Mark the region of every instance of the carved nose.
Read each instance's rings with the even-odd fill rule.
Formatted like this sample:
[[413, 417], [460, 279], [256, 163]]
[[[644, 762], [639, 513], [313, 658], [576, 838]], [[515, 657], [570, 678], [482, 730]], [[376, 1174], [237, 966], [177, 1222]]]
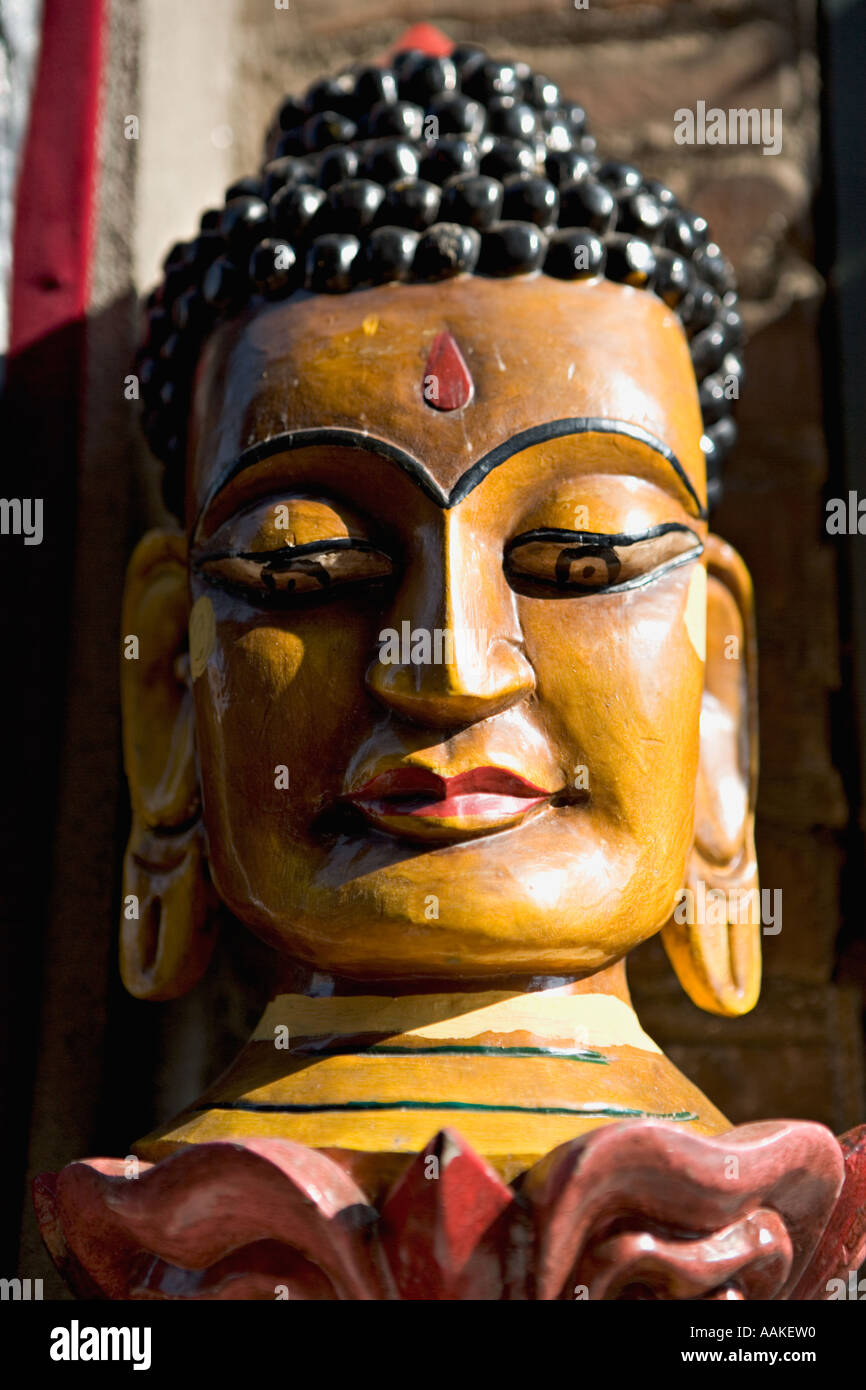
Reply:
[[367, 687], [381, 704], [413, 722], [427, 726], [448, 727], [474, 723], [490, 717], [527, 697], [536, 686], [531, 665], [516, 643], [505, 636], [491, 637], [481, 629], [434, 629], [414, 628], [405, 619], [398, 628], [385, 630], [378, 657], [367, 671]]

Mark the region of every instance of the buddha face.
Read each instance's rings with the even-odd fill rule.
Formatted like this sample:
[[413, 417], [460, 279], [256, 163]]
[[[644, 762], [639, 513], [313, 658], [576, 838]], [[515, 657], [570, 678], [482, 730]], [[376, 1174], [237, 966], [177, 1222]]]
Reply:
[[[351, 978], [589, 975], [615, 961], [669, 920], [701, 824], [720, 856], [735, 854], [747, 812], [738, 759], [740, 700], [707, 692], [707, 616], [713, 651], [740, 621], [729, 596], [708, 604], [704, 469], [697, 392], [685, 336], [673, 314], [652, 294], [602, 281], [568, 283], [537, 277], [498, 282], [479, 278], [295, 299], [251, 310], [220, 328], [206, 346], [196, 380], [189, 448], [187, 503], [195, 742], [211, 873], [218, 892], [236, 916], [284, 955]], [[447, 411], [428, 355], [442, 333], [451, 334], [471, 377], [470, 400]]]

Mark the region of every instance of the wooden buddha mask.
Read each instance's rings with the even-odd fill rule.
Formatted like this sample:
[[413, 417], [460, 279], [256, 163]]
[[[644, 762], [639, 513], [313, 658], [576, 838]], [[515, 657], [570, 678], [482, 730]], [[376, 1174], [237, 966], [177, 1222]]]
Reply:
[[[275, 989], [287, 961], [339, 993], [532, 989], [541, 981], [628, 998], [621, 966], [629, 950], [659, 931], [685, 990], [705, 1010], [733, 1016], [753, 1007], [760, 982], [760, 926], [752, 921], [677, 922], [673, 911], [684, 886], [754, 890], [755, 678], [751, 590], [742, 560], [707, 528], [707, 492], [732, 429], [719, 397], [722, 365], [738, 372], [736, 303], [704, 224], [626, 165], [600, 165], [577, 117], [549, 83], [518, 74], [523, 93], [501, 94], [504, 67], [456, 50], [453, 60], [406, 59], [390, 118], [407, 122], [397, 133], [349, 119], [305, 111], [259, 179], [243, 185], [186, 251], [171, 253], [164, 292], [150, 302], [150, 343], [142, 371], [151, 399], [150, 431], [184, 497], [184, 529], [149, 532], [130, 561], [123, 630], [140, 635], [140, 660], [123, 664], [125, 754], [134, 812], [123, 894], [140, 909], [122, 920], [122, 977], [136, 996], [164, 1000], [189, 990], [208, 965], [213, 895], [275, 951]], [[535, 164], [521, 166], [518, 135], [448, 134], [432, 145], [396, 107], [446, 111], [446, 96], [486, 111], [489, 129], [516, 111]], [[460, 144], [476, 151], [470, 172], [443, 168]], [[551, 148], [550, 132], [571, 121], [569, 150]], [[425, 230], [423, 198], [441, 206]]]
[[742, 375], [741, 326], [730, 272], [703, 219], [629, 165], [601, 161], [579, 109], [528, 67], [459, 47], [446, 58], [401, 51], [388, 66], [343, 72], [282, 105], [261, 173], [235, 184], [192, 241], [174, 248], [149, 306], [140, 371], [147, 437], [165, 464], [166, 498], [179, 524], [146, 534], [131, 557], [124, 606], [124, 751], [134, 813], [124, 875], [120, 965], [129, 991], [152, 1001], [181, 996], [202, 980], [224, 921], [225, 958], [264, 1007], [245, 1047], [204, 1092], [117, 1158], [88, 1158], [35, 1178], [34, 1201], [45, 1245], [83, 1299], [201, 1301], [815, 1300], [845, 1296], [864, 1253], [865, 1125], [837, 1139], [821, 1125], [784, 1119], [734, 1127], [645, 1033], [629, 1000], [627, 953], [658, 932], [691, 1000], [721, 1016], [745, 1013], [759, 993], [761, 924], [753, 834], [757, 760], [754, 633], [750, 581], [740, 558], [708, 529]]

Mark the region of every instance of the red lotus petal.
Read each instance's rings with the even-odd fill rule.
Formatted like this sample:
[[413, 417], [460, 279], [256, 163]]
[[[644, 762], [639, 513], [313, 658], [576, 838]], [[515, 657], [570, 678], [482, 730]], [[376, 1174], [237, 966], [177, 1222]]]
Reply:
[[[340, 1298], [363, 1300], [389, 1296], [372, 1256], [369, 1231], [376, 1214], [354, 1182], [326, 1155], [287, 1140], [253, 1140], [244, 1145], [221, 1142], [190, 1146], [142, 1172], [136, 1180], [123, 1177], [124, 1160], [89, 1160], [67, 1166], [56, 1179], [56, 1214], [72, 1257], [106, 1298], [191, 1296], [166, 1292], [172, 1280], [160, 1284], [164, 1274], [174, 1266], [184, 1271], [209, 1270], [234, 1251], [248, 1247], [247, 1272], [255, 1274], [255, 1246], [261, 1241], [280, 1243], [323, 1271]], [[161, 1261], [166, 1270], [147, 1275], [148, 1262], [157, 1268]], [[209, 1297], [205, 1283], [199, 1297]]]
[[[760, 1209], [729, 1226], [697, 1239], [667, 1238], [644, 1230], [623, 1232], [595, 1244], [580, 1262], [579, 1277], [591, 1300], [616, 1299], [631, 1286], [643, 1286], [652, 1297], [667, 1299], [693, 1299], [720, 1296], [736, 1282], [739, 1298], [762, 1300], [777, 1298], [789, 1275], [794, 1251], [783, 1221], [776, 1212]], [[573, 1288], [566, 1295], [575, 1297]]]
[[827, 1298], [829, 1281], [837, 1277], [847, 1281], [849, 1273], [858, 1270], [866, 1257], [866, 1125], [861, 1125], [838, 1138], [844, 1156], [845, 1174], [844, 1185], [825, 1229], [819, 1245], [792, 1298], [817, 1300]]
[[825, 1227], [843, 1179], [842, 1153], [837, 1140], [825, 1127], [807, 1122], [782, 1121], [743, 1126], [715, 1137], [695, 1136], [664, 1122], [641, 1120], [600, 1128], [553, 1151], [529, 1172], [522, 1190], [533, 1206], [539, 1242], [536, 1258], [537, 1299], [556, 1299], [565, 1285], [580, 1283], [580, 1260], [589, 1240], [601, 1237], [615, 1218], [641, 1230], [650, 1227], [709, 1234], [744, 1218], [758, 1207], [774, 1207], [785, 1223], [794, 1250], [790, 1274], [779, 1296], [788, 1298]]
[[279, 1296], [282, 1300], [333, 1301], [338, 1298], [334, 1285], [318, 1267], [278, 1241], [260, 1241], [233, 1252], [202, 1270], [189, 1270], [142, 1253], [139, 1262], [141, 1274], [130, 1273], [129, 1298], [136, 1300], [211, 1301], [232, 1300], [274, 1301]]
[[490, 1167], [455, 1131], [444, 1128], [411, 1163], [391, 1189], [382, 1209], [381, 1240], [402, 1300], [498, 1300], [504, 1297], [502, 1249], [508, 1242], [513, 1193]]
[[68, 1247], [57, 1207], [56, 1193], [58, 1174], [42, 1173], [34, 1178], [32, 1191], [34, 1206], [41, 1235], [58, 1271], [79, 1299], [94, 1299], [102, 1296], [94, 1282], [73, 1257]]
[[[194, 1300], [273, 1299], [280, 1284], [291, 1298], [478, 1300], [574, 1298], [574, 1284], [586, 1285], [592, 1299], [638, 1296], [669, 1298], [758, 1298], [825, 1297], [828, 1273], [848, 1271], [866, 1245], [864, 1201], [866, 1126], [844, 1138], [848, 1172], [842, 1202], [835, 1202], [845, 1175], [842, 1145], [822, 1126], [792, 1121], [747, 1126], [710, 1138], [690, 1134], [669, 1123], [639, 1120], [603, 1128], [555, 1150], [524, 1176], [518, 1197], [456, 1133], [444, 1130], [408, 1166], [385, 1200], [380, 1220], [355, 1183], [326, 1155], [282, 1139], [192, 1146], [126, 1180], [126, 1160], [88, 1160], [37, 1180], [34, 1193], [41, 1229], [56, 1261], [80, 1297]], [[813, 1258], [831, 1212], [834, 1218]]]

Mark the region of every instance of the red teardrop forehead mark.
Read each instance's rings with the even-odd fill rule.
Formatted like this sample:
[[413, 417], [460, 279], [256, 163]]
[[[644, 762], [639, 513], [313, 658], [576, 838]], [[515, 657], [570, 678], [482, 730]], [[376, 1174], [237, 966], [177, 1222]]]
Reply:
[[432, 345], [424, 371], [423, 394], [425, 402], [432, 408], [442, 411], [452, 411], [460, 408], [469, 402], [474, 392], [474, 384], [469, 369], [457, 344], [449, 332], [443, 331], [437, 335]]

